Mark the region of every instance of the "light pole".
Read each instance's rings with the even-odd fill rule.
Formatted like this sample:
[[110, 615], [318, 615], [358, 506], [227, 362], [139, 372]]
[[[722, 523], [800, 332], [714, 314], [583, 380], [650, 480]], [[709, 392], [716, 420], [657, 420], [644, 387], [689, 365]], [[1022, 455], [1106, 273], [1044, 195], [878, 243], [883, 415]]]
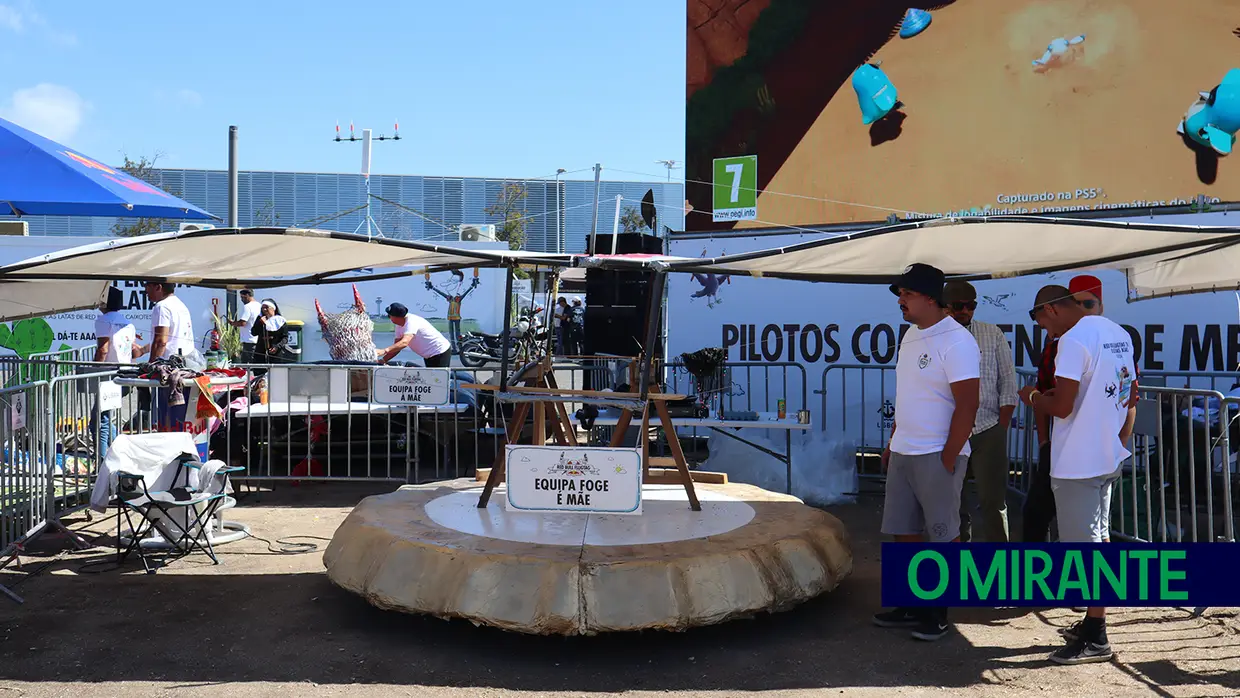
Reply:
[[563, 168], [558, 168], [555, 175], [556, 214], [556, 251], [558, 255], [563, 253], [564, 242], [562, 233], [561, 210], [562, 206], [561, 199], [560, 181], [559, 177], [567, 171]]
[[670, 182], [670, 174], [673, 169], [680, 169], [680, 164], [676, 160], [655, 160], [656, 164], [662, 164], [667, 170], [667, 181]]

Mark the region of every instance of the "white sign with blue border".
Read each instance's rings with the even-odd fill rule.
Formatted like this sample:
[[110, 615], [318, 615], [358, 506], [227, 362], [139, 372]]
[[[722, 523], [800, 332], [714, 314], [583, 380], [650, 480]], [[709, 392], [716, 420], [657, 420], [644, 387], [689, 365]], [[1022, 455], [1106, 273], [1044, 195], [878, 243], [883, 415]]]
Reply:
[[449, 370], [437, 368], [414, 368], [384, 367], [374, 369], [372, 399], [373, 403], [392, 405], [426, 405], [435, 406], [446, 405], [449, 400]]
[[510, 445], [506, 447], [507, 508], [511, 511], [600, 513], [613, 514], [641, 514], [641, 455], [638, 449], [612, 448], [578, 448], [554, 446]]

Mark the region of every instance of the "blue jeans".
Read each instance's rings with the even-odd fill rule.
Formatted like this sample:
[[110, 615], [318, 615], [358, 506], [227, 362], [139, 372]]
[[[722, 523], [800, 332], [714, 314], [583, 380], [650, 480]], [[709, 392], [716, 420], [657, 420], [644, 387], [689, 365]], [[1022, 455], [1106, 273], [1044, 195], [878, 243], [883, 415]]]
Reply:
[[97, 441], [97, 448], [100, 462], [104, 459], [111, 443], [117, 438], [119, 431], [117, 427], [113, 422], [111, 412], [104, 412], [99, 415], [97, 419], [92, 418], [91, 430], [95, 433]]

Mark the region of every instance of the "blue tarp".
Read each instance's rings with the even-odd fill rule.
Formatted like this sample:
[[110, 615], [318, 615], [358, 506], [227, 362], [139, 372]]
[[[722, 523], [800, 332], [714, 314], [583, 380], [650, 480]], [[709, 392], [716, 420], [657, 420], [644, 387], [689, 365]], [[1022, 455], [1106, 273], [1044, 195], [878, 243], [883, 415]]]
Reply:
[[5, 120], [0, 118], [0, 215], [53, 215], [162, 218], [197, 220], [216, 219], [213, 215], [142, 181]]

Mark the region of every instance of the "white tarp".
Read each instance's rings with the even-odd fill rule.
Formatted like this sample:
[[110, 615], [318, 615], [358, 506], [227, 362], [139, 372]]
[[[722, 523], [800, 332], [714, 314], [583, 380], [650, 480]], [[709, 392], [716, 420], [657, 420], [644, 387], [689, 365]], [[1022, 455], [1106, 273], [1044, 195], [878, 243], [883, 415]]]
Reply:
[[1179, 295], [1228, 291], [1240, 291], [1240, 247], [1235, 243], [1214, 245], [1200, 250], [1192, 250], [1159, 260], [1133, 264], [1126, 270], [1131, 301]]
[[0, 321], [13, 321], [97, 307], [103, 298], [109, 283], [105, 281], [22, 281], [0, 282]]
[[983, 217], [960, 219], [937, 219], [831, 236], [828, 232], [799, 244], [715, 258], [668, 262], [667, 270], [733, 276], [740, 275], [833, 282], [886, 283], [915, 261], [932, 265], [952, 276], [977, 279], [1000, 278], [1075, 269], [1122, 269], [1134, 263], [1157, 260], [1222, 242], [1240, 242], [1240, 228], [1024, 217]]
[[388, 274], [420, 274], [424, 272], [476, 266], [498, 266], [510, 263], [562, 266], [572, 264], [569, 256], [519, 252], [474, 250], [451, 246], [376, 238], [327, 231], [286, 228], [253, 228], [249, 229], [214, 229], [160, 234], [102, 242], [52, 253], [0, 267], [0, 281], [20, 279], [157, 279], [175, 283], [220, 287], [248, 285], [254, 287], [330, 283], [357, 279], [356, 270], [373, 270], [373, 279]]

